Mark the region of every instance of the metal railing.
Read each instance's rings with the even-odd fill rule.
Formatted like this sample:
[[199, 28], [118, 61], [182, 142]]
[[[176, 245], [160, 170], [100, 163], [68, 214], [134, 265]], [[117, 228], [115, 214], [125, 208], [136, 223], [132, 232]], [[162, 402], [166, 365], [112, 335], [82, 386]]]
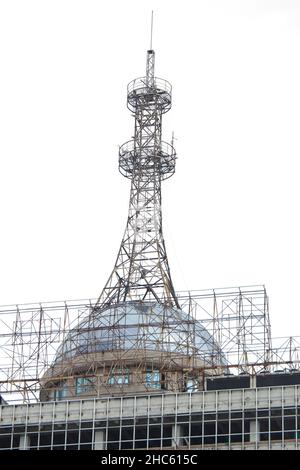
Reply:
[[148, 93], [150, 88], [151, 89], [156, 89], [157, 91], [161, 91], [165, 92], [171, 96], [172, 91], [172, 87], [170, 83], [166, 80], [158, 78], [154, 78], [154, 87], [148, 85], [147, 82], [147, 78], [145, 77], [140, 77], [133, 80], [129, 83], [127, 87], [127, 91], [128, 95], [135, 91], [140, 91], [144, 90], [143, 93]]
[[131, 174], [133, 170], [135, 158], [147, 158], [151, 157], [158, 158], [160, 162], [160, 172], [166, 179], [165, 175], [169, 175], [173, 174], [175, 170], [176, 152], [173, 146], [166, 142], [162, 141], [159, 148], [155, 151], [155, 155], [153, 155], [154, 150], [153, 146], [137, 147], [135, 140], [130, 140], [122, 145], [119, 149], [119, 167], [127, 173]]

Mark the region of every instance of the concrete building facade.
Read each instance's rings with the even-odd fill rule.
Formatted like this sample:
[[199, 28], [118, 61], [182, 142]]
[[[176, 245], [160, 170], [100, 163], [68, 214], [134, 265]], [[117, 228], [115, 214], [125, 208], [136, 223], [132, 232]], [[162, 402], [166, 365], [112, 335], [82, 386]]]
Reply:
[[0, 449], [63, 449], [67, 450], [88, 449], [100, 450], [153, 449], [207, 450], [216, 449], [225, 450], [244, 449], [255, 450], [267, 449], [274, 450], [282, 449], [295, 450], [299, 448], [300, 434], [300, 385], [242, 389], [231, 389], [186, 393], [176, 393], [136, 396], [113, 397], [39, 403], [28, 405], [1, 405], [0, 410]]

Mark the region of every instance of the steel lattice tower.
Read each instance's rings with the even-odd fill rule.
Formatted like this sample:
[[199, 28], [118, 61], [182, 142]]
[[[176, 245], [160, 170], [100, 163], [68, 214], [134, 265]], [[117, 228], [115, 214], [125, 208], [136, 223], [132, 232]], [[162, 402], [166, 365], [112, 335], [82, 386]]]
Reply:
[[75, 396], [82, 393], [81, 382], [89, 385], [88, 395], [144, 393], [155, 393], [159, 390], [185, 390], [191, 382], [193, 387], [203, 386], [203, 366], [222, 362], [220, 350], [210, 333], [194, 318], [191, 312], [187, 313], [181, 308], [172, 283], [162, 230], [161, 191], [161, 182], [175, 173], [176, 153], [172, 145], [162, 141], [162, 117], [171, 107], [171, 86], [167, 81], [154, 77], [155, 54], [151, 47], [147, 52], [146, 75], [129, 83], [127, 90], [127, 106], [135, 117], [134, 138], [121, 146], [119, 150], [119, 171], [131, 181], [128, 221], [114, 268], [97, 302], [86, 307], [86, 316], [75, 324], [56, 352], [55, 360], [41, 379], [41, 398], [47, 400], [57, 396], [55, 392]]
[[172, 283], [165, 245], [162, 228], [161, 193], [161, 182], [174, 174], [175, 170], [176, 153], [173, 145], [162, 141], [162, 115], [171, 109], [171, 93], [172, 89], [170, 82], [154, 77], [155, 59], [155, 51], [151, 49], [147, 51], [146, 76], [134, 80], [127, 86], [127, 108], [134, 113], [134, 139], [127, 142], [119, 148], [119, 169], [122, 175], [131, 179], [131, 185], [128, 220], [114, 268], [95, 306], [100, 307], [127, 301], [155, 301], [171, 307], [179, 307], [174, 288]]

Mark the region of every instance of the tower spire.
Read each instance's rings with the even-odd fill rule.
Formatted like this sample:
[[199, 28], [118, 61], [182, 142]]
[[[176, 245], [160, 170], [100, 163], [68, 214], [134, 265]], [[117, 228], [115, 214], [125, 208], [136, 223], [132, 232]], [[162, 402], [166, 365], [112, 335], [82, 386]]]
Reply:
[[153, 32], [153, 11], [152, 9], [151, 16], [151, 25], [150, 40], [150, 50], [152, 50], [152, 46]]
[[[171, 176], [175, 171], [176, 152], [172, 145], [162, 140], [162, 115], [171, 109], [171, 84], [165, 80], [154, 78], [154, 52], [151, 48], [147, 53], [146, 77], [136, 79], [129, 83], [127, 90], [127, 108], [134, 113], [135, 120], [134, 129], [134, 138], [121, 146], [119, 150], [119, 170], [123, 175], [131, 180], [131, 184], [128, 219], [125, 231], [114, 268], [96, 304], [97, 307], [128, 301], [152, 301], [171, 306], [179, 306], [171, 278], [162, 229], [161, 194], [161, 181]], [[152, 44], [152, 35], [153, 15], [151, 25], [151, 46]]]
[[150, 48], [147, 52], [146, 73], [146, 83], [148, 87], [154, 87], [154, 78], [155, 58], [155, 53], [153, 49], [152, 50], [152, 45], [153, 25], [153, 10], [151, 13], [151, 22], [150, 43]]

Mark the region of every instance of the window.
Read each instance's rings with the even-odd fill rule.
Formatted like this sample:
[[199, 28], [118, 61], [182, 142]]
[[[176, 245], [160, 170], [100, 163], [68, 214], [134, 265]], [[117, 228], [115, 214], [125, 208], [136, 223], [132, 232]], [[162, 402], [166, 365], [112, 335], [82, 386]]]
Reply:
[[160, 370], [157, 370], [147, 369], [146, 374], [146, 386], [152, 388], [159, 389], [163, 388], [161, 386], [161, 375], [159, 371]]
[[87, 378], [89, 377], [77, 377], [76, 380], [76, 395], [79, 395], [83, 393], [91, 393], [95, 389], [94, 385], [95, 381], [95, 377]]
[[186, 391], [190, 392], [194, 392], [198, 390], [198, 383], [196, 379], [195, 378], [187, 377], [186, 381], [185, 386]]
[[54, 392], [54, 400], [57, 401], [62, 400], [68, 397], [68, 387], [66, 382], [61, 382], [57, 384], [57, 387]]
[[108, 378], [108, 382], [106, 382], [110, 385], [125, 385], [129, 384], [130, 380], [130, 376], [129, 371], [128, 369], [115, 369], [115, 370], [111, 372]]

